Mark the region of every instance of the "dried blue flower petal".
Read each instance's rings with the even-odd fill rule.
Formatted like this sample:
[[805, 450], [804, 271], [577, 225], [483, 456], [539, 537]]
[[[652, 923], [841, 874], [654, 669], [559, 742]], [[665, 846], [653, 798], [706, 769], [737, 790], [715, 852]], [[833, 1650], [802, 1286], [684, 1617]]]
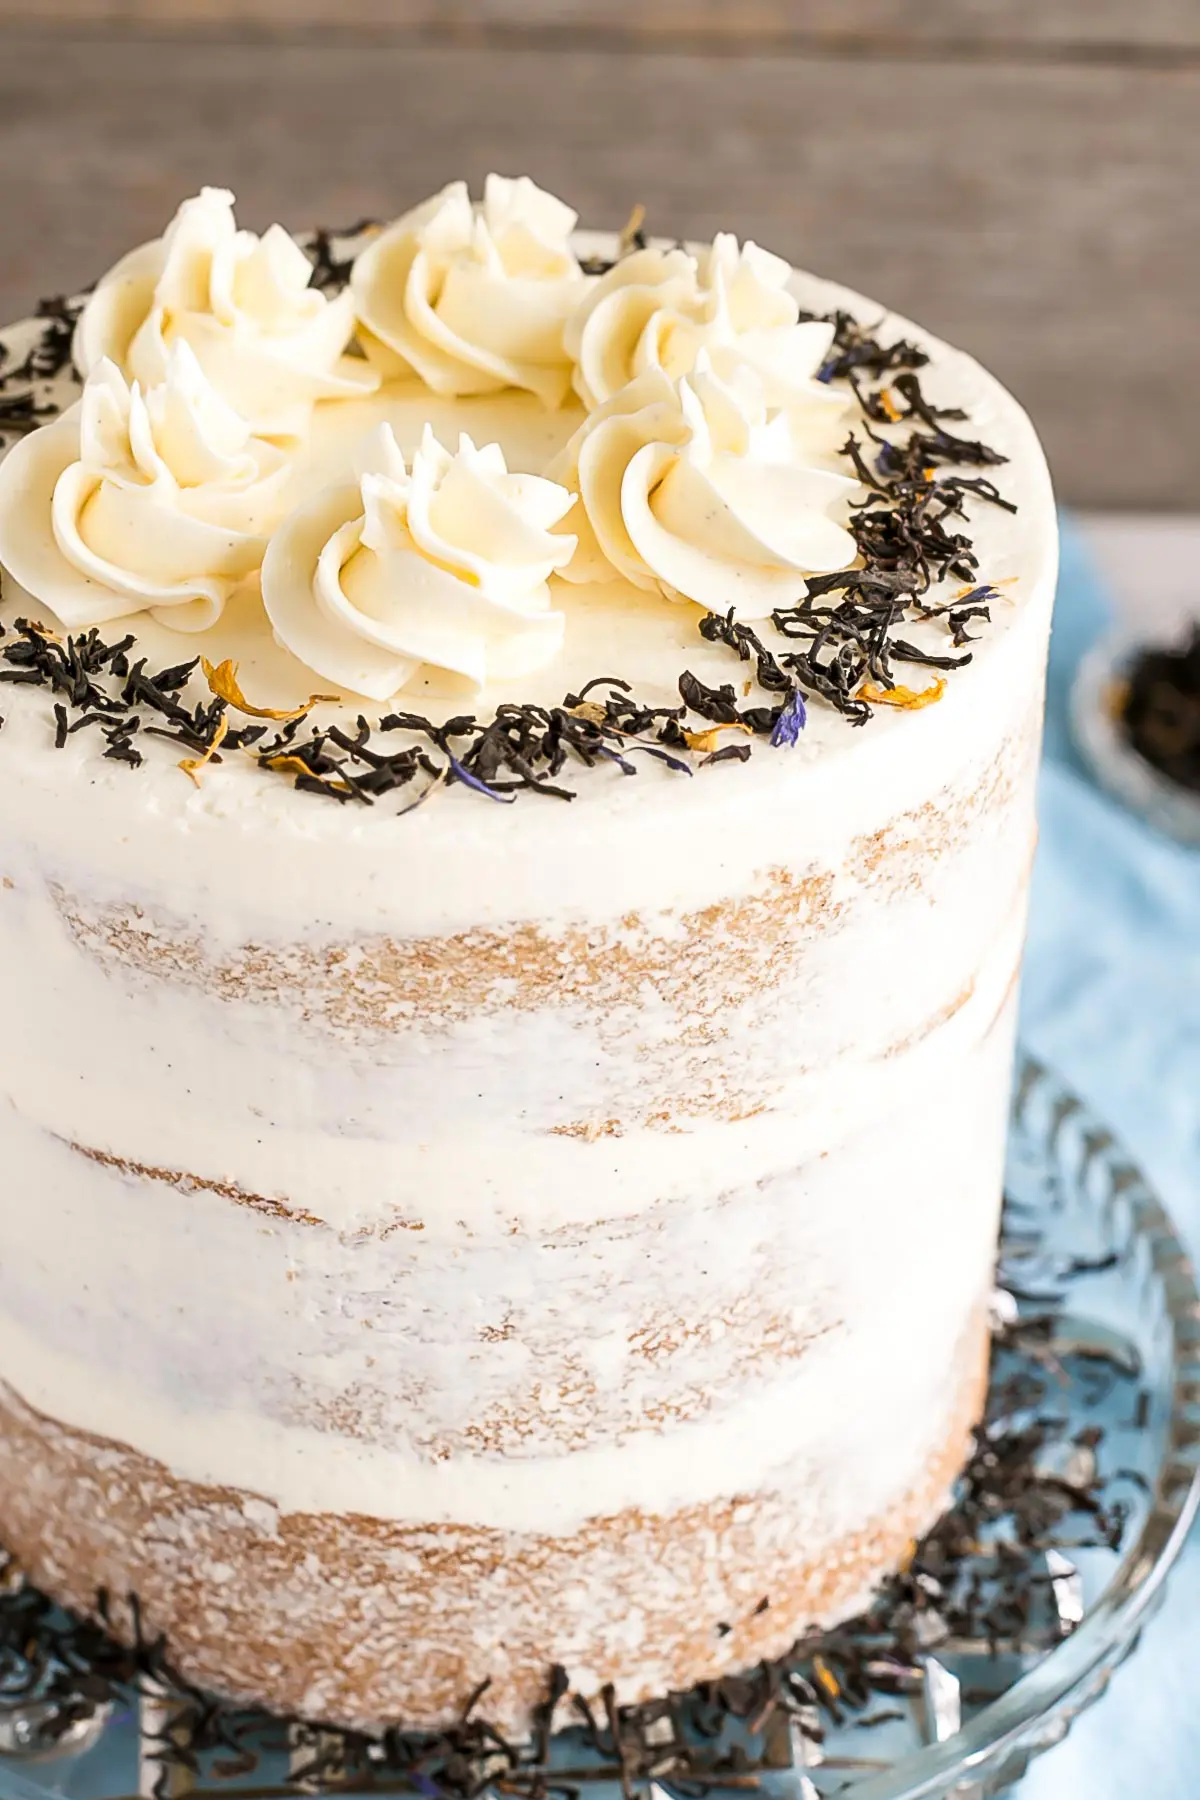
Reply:
[[470, 771], [447, 749], [446, 753], [450, 767], [456, 780], [481, 793], [497, 801], [510, 804], [516, 800], [515, 791], [499, 792]]
[[770, 742], [773, 747], [793, 747], [806, 723], [806, 708], [803, 694], [799, 688], [795, 688], [790, 697], [781, 709], [771, 733]]
[[606, 744], [595, 745], [595, 754], [613, 762], [620, 768], [623, 774], [631, 776], [636, 775], [637, 771], [634, 765], [617, 750]]
[[955, 608], [980, 603], [989, 603], [999, 601], [1002, 597], [998, 589], [990, 583], [983, 583], [955, 596]]
[[648, 744], [636, 744], [627, 746], [631, 753], [639, 751], [655, 758], [674, 770], [691, 776], [694, 772], [691, 765], [660, 747]]

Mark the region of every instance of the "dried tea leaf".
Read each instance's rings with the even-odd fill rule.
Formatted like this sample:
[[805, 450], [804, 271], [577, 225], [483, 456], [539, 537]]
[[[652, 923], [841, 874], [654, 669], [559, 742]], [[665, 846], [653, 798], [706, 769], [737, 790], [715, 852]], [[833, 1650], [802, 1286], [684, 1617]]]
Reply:
[[443, 764], [421, 793], [414, 799], [399, 809], [398, 816], [417, 810], [438, 793], [444, 790], [450, 772], [448, 764]]
[[283, 753], [261, 759], [260, 765], [275, 771], [322, 782], [334, 792], [349, 793], [351, 790], [346, 782], [338, 782], [319, 774], [299, 755]]

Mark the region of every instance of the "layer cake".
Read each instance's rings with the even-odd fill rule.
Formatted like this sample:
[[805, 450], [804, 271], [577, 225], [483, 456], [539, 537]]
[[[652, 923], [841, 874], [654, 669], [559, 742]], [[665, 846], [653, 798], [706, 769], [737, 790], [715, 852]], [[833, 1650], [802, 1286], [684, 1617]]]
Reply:
[[0, 1045], [0, 1531], [40, 1585], [85, 1612], [106, 1589], [126, 1630], [131, 1594], [185, 1676], [224, 1693], [347, 1724], [445, 1720], [486, 1676], [493, 1717], [524, 1719], [559, 1662], [580, 1692], [638, 1699], [780, 1653], [805, 1625], [843, 1617], [939, 1511], [963, 1459], [981, 1395], [1057, 536], [1045, 461], [1024, 412], [978, 364], [869, 302], [731, 239], [688, 249], [579, 233], [559, 201], [494, 177], [479, 205], [458, 185], [383, 231], [310, 245], [235, 230], [228, 197], [208, 191], [100, 283], [75, 328], [76, 369], [61, 364], [62, 315], [6, 331], [8, 374], [47, 410], [1, 463], [0, 933], [9, 1026]]

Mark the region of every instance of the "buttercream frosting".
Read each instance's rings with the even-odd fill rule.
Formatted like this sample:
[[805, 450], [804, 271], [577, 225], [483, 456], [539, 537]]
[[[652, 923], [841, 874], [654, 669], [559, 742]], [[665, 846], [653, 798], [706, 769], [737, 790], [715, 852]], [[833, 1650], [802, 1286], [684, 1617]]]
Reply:
[[564, 325], [586, 289], [586, 281], [569, 242], [577, 214], [525, 177], [514, 180], [492, 174], [487, 177], [482, 204], [472, 205], [466, 182], [455, 182], [390, 225], [355, 261], [351, 285], [369, 356], [389, 375], [412, 372], [437, 394], [472, 395], [510, 387], [532, 391], [551, 407], [560, 404], [569, 390], [571, 370], [563, 339]]
[[360, 458], [357, 482], [326, 489], [290, 515], [271, 542], [263, 570], [263, 598], [277, 638], [312, 670], [352, 691], [383, 701], [404, 687], [424, 664], [460, 677], [473, 687], [525, 674], [551, 659], [563, 638], [563, 615], [551, 608], [547, 578], [571, 558], [575, 539], [552, 531], [572, 504], [570, 492], [541, 477], [510, 473], [498, 444], [478, 448], [465, 434], [452, 454], [427, 429], [408, 469], [389, 424], [374, 432]]
[[573, 385], [589, 410], [610, 400], [635, 376], [659, 368], [673, 379], [691, 372], [702, 350], [724, 375], [737, 363], [748, 364], [759, 374], [769, 403], [802, 412], [805, 437], [830, 437], [844, 418], [845, 398], [817, 378], [830, 352], [834, 327], [824, 319], [800, 319], [800, 307], [789, 287], [790, 264], [750, 241], [740, 246], [732, 234], [719, 233], [708, 248], [696, 254], [682, 247], [647, 246], [619, 259], [590, 289], [566, 326], [565, 343], [573, 364]]
[[105, 357], [148, 388], [164, 380], [170, 347], [180, 338], [190, 344], [213, 385], [245, 415], [258, 435], [291, 438], [303, 433], [313, 401], [365, 394], [378, 386], [378, 373], [362, 358], [345, 354], [354, 332], [353, 298], [348, 291], [330, 299], [311, 285], [312, 264], [295, 240], [278, 224], [261, 236], [235, 226], [233, 194], [224, 189], [208, 188], [182, 204], [163, 236], [128, 253], [100, 280], [80, 315], [74, 345], [76, 364], [85, 376]]
[[847, 477], [796, 462], [787, 413], [769, 410], [760, 378], [741, 363], [722, 381], [702, 349], [690, 375], [672, 382], [661, 368], [650, 367], [587, 417], [550, 472], [580, 496], [568, 522], [580, 541], [565, 574], [576, 582], [624, 578], [638, 588], [658, 588], [670, 598], [689, 600], [721, 613], [733, 607], [742, 619], [758, 619], [804, 594], [806, 574], [842, 569], [855, 559], [856, 541], [831, 515], [857, 488]]
[[89, 374], [81, 399], [57, 420], [21, 441], [0, 464], [0, 561], [21, 586], [74, 631], [144, 610], [181, 631], [207, 630], [219, 618], [230, 592], [259, 568], [277, 512], [286, 461], [277, 446], [253, 437], [246, 423], [214, 390], [185, 339], [168, 351], [162, 384], [145, 392], [105, 358]]

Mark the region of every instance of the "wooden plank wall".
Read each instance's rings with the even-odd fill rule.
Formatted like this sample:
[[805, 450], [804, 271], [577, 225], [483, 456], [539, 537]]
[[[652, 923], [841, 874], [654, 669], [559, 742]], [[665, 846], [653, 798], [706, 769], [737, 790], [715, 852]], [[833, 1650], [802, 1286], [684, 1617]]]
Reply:
[[0, 0], [0, 318], [23, 312], [39, 292], [76, 285], [163, 224], [179, 199], [205, 181], [234, 186], [246, 223], [335, 221], [396, 212], [453, 176], [527, 170], [572, 201], [590, 223], [619, 223], [640, 199], [654, 229], [699, 237], [729, 226], [914, 315], [987, 360], [1030, 406], [1047, 439], [1062, 494], [1078, 504], [1179, 509], [1200, 507], [1200, 6], [1186, 0], [764, 0], [198, 0]]
[[611, 36], [625, 33], [676, 40], [694, 33], [729, 43], [813, 38], [959, 46], [1003, 44], [1181, 48], [1200, 44], [1200, 17], [1192, 0], [1040, 0], [921, 0], [764, 0], [414, 0], [412, 0], [2, 0], [0, 18], [149, 23], [171, 27], [198, 22], [255, 22], [283, 31], [315, 25], [335, 31], [370, 27], [394, 33], [420, 28], [453, 29], [463, 34], [497, 28], [524, 31], [534, 29]]

